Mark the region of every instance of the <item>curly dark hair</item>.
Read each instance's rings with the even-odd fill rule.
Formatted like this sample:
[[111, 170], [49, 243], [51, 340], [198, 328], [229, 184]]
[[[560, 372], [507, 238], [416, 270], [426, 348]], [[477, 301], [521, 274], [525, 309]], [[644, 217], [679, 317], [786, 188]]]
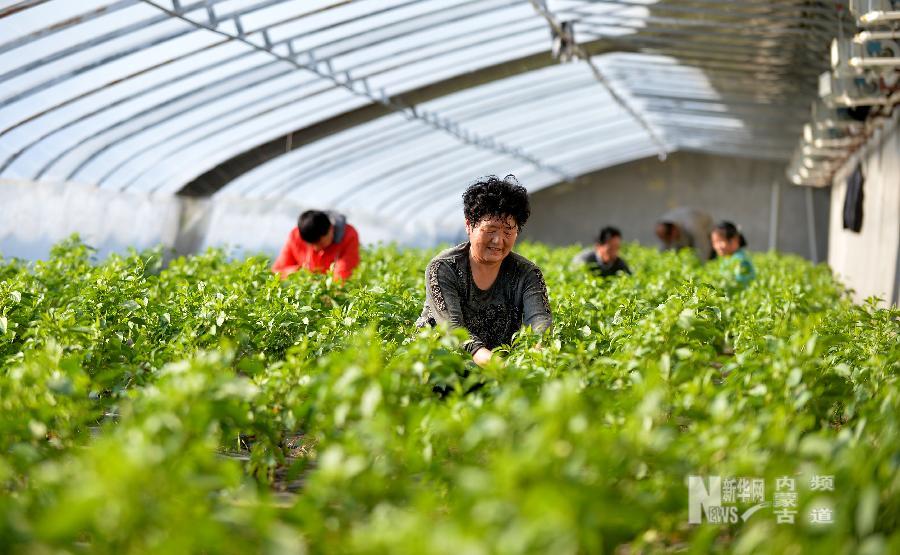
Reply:
[[469, 186], [463, 194], [464, 214], [467, 221], [473, 225], [486, 218], [504, 218], [511, 216], [520, 229], [524, 226], [530, 215], [530, 206], [527, 191], [524, 187], [520, 185], [514, 176], [510, 174], [501, 179], [494, 175], [483, 177]]

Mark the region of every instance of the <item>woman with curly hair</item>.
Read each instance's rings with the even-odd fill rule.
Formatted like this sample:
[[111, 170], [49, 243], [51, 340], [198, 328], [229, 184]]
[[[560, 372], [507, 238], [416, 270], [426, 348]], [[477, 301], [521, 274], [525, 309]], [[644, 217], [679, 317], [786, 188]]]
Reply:
[[517, 183], [514, 176], [508, 175], [503, 179], [493, 176], [485, 177], [468, 187], [463, 196], [465, 222], [468, 241], [444, 251], [432, 259], [426, 270], [426, 302], [417, 326], [445, 324], [452, 328], [465, 328], [471, 337], [463, 346], [477, 364], [483, 366], [492, 356], [492, 349], [511, 342], [513, 335], [525, 324], [541, 334], [551, 326], [552, 320], [546, 286], [540, 268], [525, 258], [512, 252], [519, 232], [531, 214], [526, 189]]

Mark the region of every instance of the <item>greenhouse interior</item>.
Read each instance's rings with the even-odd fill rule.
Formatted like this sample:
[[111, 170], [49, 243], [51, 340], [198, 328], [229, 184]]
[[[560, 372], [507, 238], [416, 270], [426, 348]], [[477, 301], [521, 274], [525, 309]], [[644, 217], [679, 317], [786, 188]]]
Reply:
[[438, 553], [442, 554], [727, 553], [900, 554], [900, 0], [0, 0], [0, 553]]

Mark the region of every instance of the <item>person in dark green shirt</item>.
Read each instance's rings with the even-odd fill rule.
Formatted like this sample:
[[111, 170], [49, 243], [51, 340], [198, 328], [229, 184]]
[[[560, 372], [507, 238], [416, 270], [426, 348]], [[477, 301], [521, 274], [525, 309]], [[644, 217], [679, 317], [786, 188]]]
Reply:
[[468, 241], [439, 253], [428, 265], [425, 274], [426, 300], [416, 326], [421, 327], [444, 324], [452, 328], [465, 328], [471, 338], [462, 345], [477, 365], [484, 366], [491, 359], [495, 348], [512, 342], [514, 334], [526, 325], [541, 334], [551, 327], [552, 319], [547, 288], [540, 267], [513, 251], [520, 229], [531, 215], [527, 190], [518, 183], [511, 174], [502, 179], [492, 175], [482, 178], [467, 188], [463, 196], [463, 210]]
[[605, 277], [614, 275], [620, 271], [630, 275], [632, 272], [623, 259], [619, 255], [621, 243], [621, 232], [616, 228], [607, 226], [600, 230], [594, 246], [581, 252], [574, 258], [573, 263], [585, 266], [594, 274]]
[[719, 265], [722, 273], [726, 278], [732, 280], [742, 287], [750, 283], [756, 277], [756, 271], [746, 251], [747, 241], [734, 223], [726, 221], [722, 221], [714, 227], [711, 236], [712, 246], [717, 256]]

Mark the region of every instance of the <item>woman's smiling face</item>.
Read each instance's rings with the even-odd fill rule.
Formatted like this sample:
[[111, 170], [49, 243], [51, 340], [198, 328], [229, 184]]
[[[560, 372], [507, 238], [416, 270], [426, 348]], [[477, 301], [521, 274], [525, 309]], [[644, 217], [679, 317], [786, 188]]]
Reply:
[[486, 218], [474, 224], [467, 222], [467, 231], [471, 246], [471, 255], [476, 262], [486, 264], [495, 264], [501, 262], [511, 251], [515, 244], [518, 233], [518, 227], [513, 216]]

